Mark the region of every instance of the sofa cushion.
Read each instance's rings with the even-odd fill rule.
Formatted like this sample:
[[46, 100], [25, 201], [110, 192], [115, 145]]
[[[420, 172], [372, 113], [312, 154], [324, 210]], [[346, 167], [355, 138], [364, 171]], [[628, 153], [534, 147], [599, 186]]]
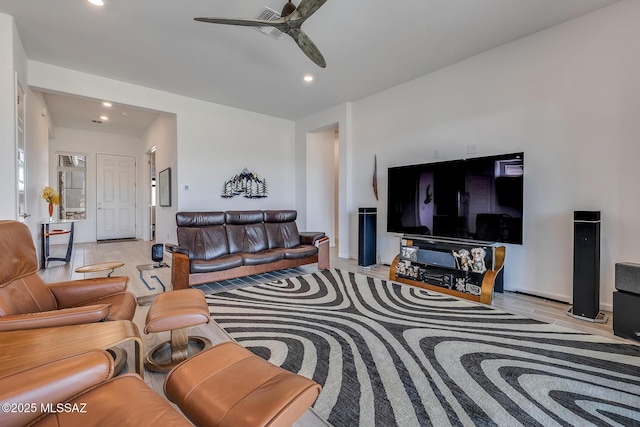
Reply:
[[277, 248], [292, 248], [300, 245], [300, 236], [295, 222], [287, 222], [285, 223], [265, 223], [265, 229], [267, 236], [268, 244], [270, 249]]
[[284, 210], [282, 211], [265, 211], [265, 229], [267, 236], [268, 244], [270, 249], [277, 248], [292, 248], [300, 245], [300, 235], [295, 222], [297, 215], [296, 210]]
[[190, 273], [200, 273], [220, 271], [242, 266], [243, 264], [243, 259], [241, 255], [235, 254], [227, 254], [211, 260], [192, 260], [190, 264]]
[[44, 283], [38, 274], [32, 274], [13, 281], [0, 288], [0, 316], [23, 314], [54, 310], [58, 309], [56, 300], [50, 289]]
[[232, 224], [236, 225], [251, 224], [262, 223], [264, 220], [264, 211], [227, 211], [225, 214], [225, 220], [226, 224]]
[[238, 225], [228, 224], [226, 228], [229, 245], [229, 253], [256, 253], [268, 249], [266, 234], [263, 223], [252, 224]]
[[225, 222], [225, 212], [178, 212], [176, 215], [176, 222], [178, 227], [201, 227], [215, 225], [223, 225]]
[[178, 227], [177, 234], [179, 246], [186, 248], [189, 252], [189, 258], [192, 260], [210, 260], [230, 253], [226, 230], [224, 225], [211, 225], [213, 226], [195, 227]]
[[[14, 221], [6, 220], [2, 220], [2, 233], [0, 233], [0, 247], [2, 250], [2, 255], [0, 258], [0, 287], [17, 279], [38, 272], [38, 259], [36, 253], [35, 245], [25, 244], [15, 244], [18, 242], [25, 242], [33, 239], [28, 227], [21, 223]], [[6, 252], [7, 248], [11, 249], [9, 256]]]
[[275, 262], [281, 260], [285, 258], [284, 253], [282, 249], [269, 249], [254, 253], [243, 253], [239, 255], [243, 257], [244, 265], [257, 265], [270, 263]]
[[284, 249], [283, 251], [285, 259], [299, 259], [315, 255], [318, 253], [318, 248], [313, 245], [300, 245], [294, 248]]
[[264, 222], [275, 223], [292, 222], [296, 220], [297, 216], [297, 211], [293, 210], [268, 210], [264, 212]]

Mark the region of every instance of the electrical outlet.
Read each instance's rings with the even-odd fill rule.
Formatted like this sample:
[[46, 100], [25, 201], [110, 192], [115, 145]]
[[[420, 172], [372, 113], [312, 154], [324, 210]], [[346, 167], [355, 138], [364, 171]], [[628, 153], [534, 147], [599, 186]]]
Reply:
[[184, 185], [184, 191], [188, 191], [189, 189], [189, 185]]

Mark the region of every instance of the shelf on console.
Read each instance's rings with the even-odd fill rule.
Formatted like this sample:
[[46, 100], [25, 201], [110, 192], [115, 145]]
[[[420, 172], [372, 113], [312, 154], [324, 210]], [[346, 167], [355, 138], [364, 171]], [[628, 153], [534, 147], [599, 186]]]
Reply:
[[[461, 242], [441, 241], [430, 238], [412, 237], [401, 240], [400, 252], [391, 265], [389, 277], [392, 280], [491, 305], [496, 277], [503, 266], [506, 250], [504, 246], [495, 247], [477, 242]], [[476, 252], [477, 258], [467, 259], [472, 250], [479, 248], [484, 251], [484, 258], [481, 252]]]

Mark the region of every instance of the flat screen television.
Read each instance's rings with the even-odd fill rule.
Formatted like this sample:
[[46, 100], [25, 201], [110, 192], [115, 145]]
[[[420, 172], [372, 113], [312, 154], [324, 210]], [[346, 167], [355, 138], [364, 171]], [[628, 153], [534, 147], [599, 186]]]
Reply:
[[443, 238], [522, 244], [524, 152], [493, 156], [388, 168], [388, 188], [387, 231], [415, 235], [430, 235]]

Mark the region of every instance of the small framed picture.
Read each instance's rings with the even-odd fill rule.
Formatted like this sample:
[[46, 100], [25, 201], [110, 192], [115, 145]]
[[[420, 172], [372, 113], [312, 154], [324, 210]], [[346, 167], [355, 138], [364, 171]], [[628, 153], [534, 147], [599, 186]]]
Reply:
[[417, 261], [417, 248], [413, 247], [405, 246], [402, 247], [401, 256], [404, 260], [405, 259], [412, 261]]
[[171, 168], [166, 168], [159, 173], [159, 205], [162, 207], [171, 207]]

